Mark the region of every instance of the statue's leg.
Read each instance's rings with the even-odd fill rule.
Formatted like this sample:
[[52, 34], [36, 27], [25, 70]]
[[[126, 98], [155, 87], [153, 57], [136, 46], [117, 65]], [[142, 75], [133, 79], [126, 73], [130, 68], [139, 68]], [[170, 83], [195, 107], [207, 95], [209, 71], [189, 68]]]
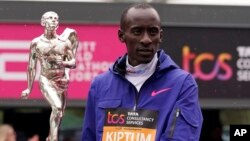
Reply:
[[40, 85], [42, 93], [43, 94], [45, 98], [51, 106], [52, 110], [50, 117], [50, 131], [48, 139], [48, 141], [58, 141], [58, 133], [60, 125], [65, 107], [66, 100], [65, 99], [64, 92], [61, 92], [55, 89], [51, 83], [48, 79], [42, 76], [40, 76]]

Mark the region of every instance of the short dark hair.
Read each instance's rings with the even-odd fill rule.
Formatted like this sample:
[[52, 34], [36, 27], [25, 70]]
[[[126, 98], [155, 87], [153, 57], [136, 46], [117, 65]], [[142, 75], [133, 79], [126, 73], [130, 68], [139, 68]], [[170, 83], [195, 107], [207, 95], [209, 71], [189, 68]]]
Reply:
[[146, 9], [151, 8], [155, 9], [155, 8], [147, 3], [140, 3], [136, 4], [133, 4], [128, 7], [125, 9], [124, 10], [122, 13], [120, 21], [120, 28], [123, 30], [125, 30], [125, 26], [124, 28], [126, 21], [126, 16], [128, 12], [131, 8], [140, 9]]

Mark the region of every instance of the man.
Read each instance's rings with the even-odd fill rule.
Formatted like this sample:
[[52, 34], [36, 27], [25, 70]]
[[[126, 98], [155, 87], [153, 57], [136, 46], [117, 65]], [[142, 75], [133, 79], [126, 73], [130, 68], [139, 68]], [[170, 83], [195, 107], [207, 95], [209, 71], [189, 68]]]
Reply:
[[0, 125], [0, 141], [16, 141], [16, 134], [14, 129], [11, 125], [7, 124], [4, 124]]
[[127, 50], [127, 54], [117, 60], [111, 68], [106, 72], [96, 77], [92, 82], [88, 97], [84, 122], [83, 129], [82, 141], [171, 141], [199, 141], [199, 138], [203, 119], [198, 99], [198, 90], [196, 82], [190, 74], [180, 69], [163, 50], [159, 50], [159, 45], [162, 41], [163, 33], [159, 15], [153, 7], [147, 4], [137, 4], [130, 7], [124, 11], [121, 17], [120, 26], [118, 33], [119, 38], [121, 42], [126, 44]]
[[[48, 12], [44, 13], [41, 19], [41, 24], [45, 30], [44, 34], [32, 40], [30, 48], [29, 62], [28, 69], [28, 88], [22, 92], [21, 98], [26, 99], [31, 92], [34, 80], [36, 71], [36, 64], [39, 59], [41, 66], [41, 74], [39, 78], [40, 87], [41, 91], [45, 98], [51, 106], [52, 110], [50, 118], [50, 133], [47, 139], [49, 141], [58, 141], [58, 132], [59, 128], [65, 108], [66, 104], [66, 100], [68, 84], [69, 80], [69, 74], [68, 68], [75, 68], [76, 65], [73, 51], [77, 45], [76, 41], [76, 37], [73, 31], [68, 29], [66, 31], [72, 33], [64, 33], [62, 37], [57, 35], [56, 30], [59, 24], [59, 16], [53, 11]], [[67, 35], [74, 40], [70, 41], [67, 37], [65, 40], [65, 35]]]
[[32, 136], [28, 137], [28, 139], [26, 140], [31, 141], [39, 141], [39, 135], [37, 134], [33, 134]]

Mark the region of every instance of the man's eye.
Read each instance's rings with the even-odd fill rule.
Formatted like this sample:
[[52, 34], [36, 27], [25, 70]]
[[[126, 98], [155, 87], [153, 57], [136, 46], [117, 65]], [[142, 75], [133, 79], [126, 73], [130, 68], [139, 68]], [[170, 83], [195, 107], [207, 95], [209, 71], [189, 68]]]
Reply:
[[132, 30], [132, 33], [135, 35], [140, 35], [141, 34], [141, 30], [137, 29], [133, 29], [135, 30]]
[[158, 34], [159, 32], [159, 30], [157, 28], [153, 28], [149, 30], [149, 33], [152, 35]]

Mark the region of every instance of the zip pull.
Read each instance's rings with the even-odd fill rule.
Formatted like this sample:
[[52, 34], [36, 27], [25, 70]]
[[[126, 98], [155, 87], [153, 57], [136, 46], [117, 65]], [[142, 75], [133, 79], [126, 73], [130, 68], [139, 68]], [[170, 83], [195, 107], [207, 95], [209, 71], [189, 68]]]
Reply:
[[135, 104], [133, 108], [134, 112], [137, 108], [137, 105]]
[[179, 117], [180, 111], [179, 107], [176, 111], [176, 115], [175, 113], [176, 118]]
[[169, 138], [172, 138], [173, 137], [176, 125], [177, 118], [178, 118], [180, 114], [180, 110], [178, 107], [175, 111], [174, 117], [172, 122], [171, 125], [169, 134]]

